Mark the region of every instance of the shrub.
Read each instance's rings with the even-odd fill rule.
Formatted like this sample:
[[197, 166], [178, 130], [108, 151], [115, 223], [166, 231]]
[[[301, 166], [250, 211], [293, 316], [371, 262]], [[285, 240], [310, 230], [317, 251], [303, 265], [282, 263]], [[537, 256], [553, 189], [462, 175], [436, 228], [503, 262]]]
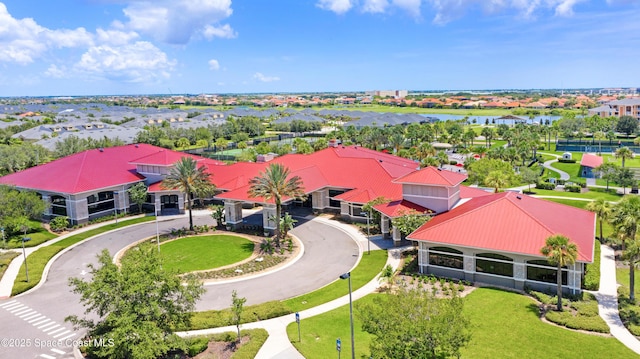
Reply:
[[545, 317], [550, 321], [568, 328], [580, 330], [584, 330], [603, 333], [609, 333], [609, 328], [605, 322], [597, 314], [594, 316], [590, 316], [582, 315], [579, 313], [575, 315], [570, 311], [556, 312], [558, 311], [548, 311]]
[[541, 189], [550, 190], [554, 190], [556, 186], [555, 184], [546, 182], [539, 182], [537, 183], [536, 184], [536, 188]]
[[574, 159], [566, 159], [560, 158], [559, 157], [558, 162], [563, 163], [576, 163], [576, 160]]
[[68, 217], [64, 216], [57, 216], [50, 221], [49, 225], [52, 231], [57, 232], [59, 232], [67, 228], [69, 224]]
[[451, 161], [449, 161], [449, 165], [455, 165], [459, 162], [453, 160]]
[[565, 191], [571, 192], [580, 193], [582, 188], [580, 185], [567, 185], [564, 187]]

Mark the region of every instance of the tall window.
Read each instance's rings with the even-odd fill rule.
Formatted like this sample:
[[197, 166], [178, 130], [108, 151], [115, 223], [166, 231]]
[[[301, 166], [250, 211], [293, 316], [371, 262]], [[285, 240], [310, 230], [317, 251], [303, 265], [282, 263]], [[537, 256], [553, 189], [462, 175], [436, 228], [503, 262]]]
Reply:
[[51, 210], [52, 214], [59, 216], [67, 216], [66, 199], [62, 196], [55, 195], [50, 197], [51, 203]]
[[346, 192], [345, 190], [334, 190], [330, 189], [329, 192], [330, 201], [329, 206], [335, 208], [340, 208], [340, 205], [341, 201], [332, 199], [334, 197]]
[[97, 194], [94, 194], [87, 197], [88, 211], [89, 214], [92, 214], [106, 211], [111, 210], [115, 208], [115, 204], [113, 191], [105, 191]]
[[[527, 262], [527, 279], [529, 280], [550, 283], [557, 283], [556, 271], [557, 273], [557, 267], [549, 264], [546, 260], [532, 260]], [[562, 274], [562, 284], [567, 286], [567, 272], [566, 267], [563, 267]]]
[[445, 247], [433, 247], [429, 249], [429, 265], [432, 265], [457, 269], [463, 269], [463, 259], [462, 252], [451, 248]]
[[503, 276], [509, 277], [513, 277], [513, 259], [509, 257], [503, 255], [491, 253], [476, 254], [476, 271], [480, 273], [484, 273]]

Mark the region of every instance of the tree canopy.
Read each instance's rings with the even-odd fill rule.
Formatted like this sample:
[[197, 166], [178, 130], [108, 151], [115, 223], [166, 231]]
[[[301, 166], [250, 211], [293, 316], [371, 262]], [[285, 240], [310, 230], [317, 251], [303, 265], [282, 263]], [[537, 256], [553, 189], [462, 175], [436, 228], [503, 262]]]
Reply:
[[182, 340], [173, 333], [174, 328], [181, 328], [188, 325], [195, 303], [204, 292], [202, 284], [193, 277], [181, 277], [162, 268], [160, 255], [152, 245], [145, 244], [131, 250], [123, 257], [119, 266], [114, 263], [108, 251], [104, 250], [98, 256], [98, 266], [90, 265], [91, 281], [87, 282], [79, 278], [72, 278], [68, 281], [74, 293], [81, 294], [81, 302], [85, 308], [85, 314], [92, 314], [89, 319], [71, 315], [65, 319], [76, 326], [88, 329], [87, 337], [92, 339], [87, 350], [90, 355], [98, 358], [121, 359], [155, 359], [174, 349], [183, 347]]

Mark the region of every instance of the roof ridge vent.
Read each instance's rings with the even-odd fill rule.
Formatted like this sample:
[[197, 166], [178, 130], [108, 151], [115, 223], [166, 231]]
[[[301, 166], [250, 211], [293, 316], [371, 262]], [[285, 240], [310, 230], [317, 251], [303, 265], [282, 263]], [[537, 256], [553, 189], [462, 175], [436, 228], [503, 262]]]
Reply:
[[101, 152], [104, 152], [104, 148], [100, 147], [102, 148], [99, 148], [100, 153]]

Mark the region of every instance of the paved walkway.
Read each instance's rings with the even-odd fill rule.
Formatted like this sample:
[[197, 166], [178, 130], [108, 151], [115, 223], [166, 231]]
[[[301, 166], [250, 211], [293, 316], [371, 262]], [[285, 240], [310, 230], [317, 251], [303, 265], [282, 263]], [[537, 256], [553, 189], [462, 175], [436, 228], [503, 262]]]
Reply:
[[598, 292], [592, 292], [596, 297], [598, 302], [599, 314], [610, 328], [611, 334], [623, 344], [638, 354], [640, 354], [640, 341], [625, 328], [619, 316], [617, 296], [616, 266], [613, 249], [605, 245], [601, 245], [601, 269], [600, 286]]
[[[256, 359], [269, 359], [273, 358], [284, 359], [305, 359], [302, 355], [298, 352], [289, 340], [286, 329], [289, 324], [295, 321], [295, 313], [280, 317], [241, 325], [241, 329], [250, 329], [263, 328], [269, 333], [269, 337], [256, 355]], [[346, 295], [330, 302], [300, 312], [300, 317], [303, 319], [315, 316], [349, 304], [349, 296]], [[345, 224], [322, 217], [315, 218], [343, 230], [359, 243], [361, 255], [367, 248], [367, 238], [357, 229], [353, 226]], [[375, 291], [381, 285], [377, 276], [364, 286], [352, 292], [353, 301], [359, 299]], [[236, 332], [235, 326], [224, 327], [177, 333], [182, 336], [204, 335], [231, 331]], [[387, 263], [395, 269], [399, 268], [402, 248], [389, 249], [389, 255]], [[379, 249], [389, 247], [390, 240], [383, 240], [379, 237], [371, 237], [371, 249]]]
[[563, 180], [567, 181], [570, 179], [570, 175], [567, 173], [551, 166], [551, 164], [557, 162], [560, 157], [560, 156], [555, 154], [543, 152], [539, 152], [537, 153], [553, 156], [557, 158], [552, 160], [547, 161], [542, 164], [545, 168], [551, 171], [553, 171], [560, 174], [560, 179]]

